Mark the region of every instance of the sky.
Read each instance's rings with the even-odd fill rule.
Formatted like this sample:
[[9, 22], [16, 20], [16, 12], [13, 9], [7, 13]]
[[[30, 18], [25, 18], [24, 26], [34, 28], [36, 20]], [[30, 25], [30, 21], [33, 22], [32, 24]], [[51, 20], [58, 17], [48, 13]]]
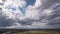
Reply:
[[[9, 28], [22, 29], [42, 29], [55, 28], [60, 28], [60, 1], [59, 3], [60, 0], [17, 0], [19, 1], [15, 0], [6, 0], [4, 1], [0, 0], [0, 8], [2, 8], [0, 11], [0, 28]], [[2, 4], [4, 5], [1, 5]]]
[[33, 5], [35, 5], [33, 4], [37, 1], [35, 0], [25, 0], [27, 4], [26, 5], [26, 6]]

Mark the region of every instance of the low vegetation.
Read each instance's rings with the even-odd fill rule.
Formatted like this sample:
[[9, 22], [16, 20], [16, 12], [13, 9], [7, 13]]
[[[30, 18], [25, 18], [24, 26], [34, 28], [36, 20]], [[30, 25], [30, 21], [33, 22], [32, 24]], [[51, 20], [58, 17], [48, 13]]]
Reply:
[[12, 30], [14, 31], [9, 31], [3, 32], [5, 31], [0, 31], [0, 34], [6, 33], [4, 34], [60, 34], [60, 31], [52, 30], [28, 30], [24, 31], [16, 30]]

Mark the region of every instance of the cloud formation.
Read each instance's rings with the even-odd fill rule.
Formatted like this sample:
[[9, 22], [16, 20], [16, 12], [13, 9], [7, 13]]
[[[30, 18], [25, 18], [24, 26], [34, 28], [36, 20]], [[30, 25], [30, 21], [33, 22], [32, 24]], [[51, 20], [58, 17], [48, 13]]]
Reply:
[[[18, 28], [16, 27], [21, 28], [27, 28], [25, 29], [30, 28], [36, 28], [34, 29], [38, 28], [37, 29], [41, 28], [45, 29], [43, 28], [60, 28], [60, 22], [59, 24], [60, 20], [60, 1], [59, 3], [60, 0], [36, 0], [36, 1], [33, 5], [29, 5], [26, 7], [27, 2], [24, 0], [17, 0], [19, 1], [15, 0], [11, 1], [13, 0], [8, 0], [5, 2], [5, 6], [4, 4], [2, 9], [4, 10], [0, 11], [0, 21], [1, 19], [0, 23], [0, 27], [9, 28]], [[8, 8], [7, 6], [10, 6], [8, 5], [15, 7], [16, 10], [14, 11], [10, 9], [8, 11], [7, 7]], [[20, 8], [24, 8], [25, 12], [26, 12], [24, 16], [21, 12], [21, 10], [19, 10], [18, 5]]]

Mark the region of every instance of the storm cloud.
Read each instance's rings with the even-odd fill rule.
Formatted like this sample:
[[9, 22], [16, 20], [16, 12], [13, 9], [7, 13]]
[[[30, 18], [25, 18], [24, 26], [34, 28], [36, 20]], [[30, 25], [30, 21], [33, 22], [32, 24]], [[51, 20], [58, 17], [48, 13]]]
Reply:
[[[12, 0], [9, 1], [7, 0], [5, 3], [6, 3], [6, 5], [4, 5], [4, 8], [2, 9], [2, 11], [0, 11], [0, 27], [6, 27], [6, 28], [17, 28], [18, 27], [18, 28], [37, 28], [38, 30], [39, 28], [43, 28], [44, 29], [44, 28], [60, 28], [60, 0], [35, 0], [35, 2], [33, 4], [28, 3], [29, 2], [28, 0], [20, 0], [16, 2], [16, 0], [12, 1]], [[16, 8], [16, 11], [11, 10], [11, 9], [7, 10], [7, 7], [6, 6], [11, 5], [11, 6], [14, 6]], [[20, 6], [20, 8], [24, 8], [24, 11], [26, 12], [25, 15], [24, 14], [22, 14], [21, 10], [19, 10], [18, 6]], [[10, 3], [10, 1], [12, 2]], [[19, 1], [21, 1], [19, 2]], [[13, 2], [15, 2], [13, 3]], [[14, 3], [16, 3], [14, 4]], [[28, 2], [27, 1], [28, 1]], [[32, 2], [32, 1], [31, 2]], [[19, 3], [20, 3], [20, 4]], [[25, 4], [24, 4], [25, 3]], [[28, 3], [28, 4], [27, 3]], [[13, 4], [13, 5], [12, 5]], [[28, 5], [28, 6], [27, 6]]]

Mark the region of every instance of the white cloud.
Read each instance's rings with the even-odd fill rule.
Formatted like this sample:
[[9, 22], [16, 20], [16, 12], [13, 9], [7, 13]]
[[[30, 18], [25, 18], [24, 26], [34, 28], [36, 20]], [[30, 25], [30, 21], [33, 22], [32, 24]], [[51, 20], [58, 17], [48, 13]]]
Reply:
[[[3, 10], [3, 14], [7, 15], [9, 19], [10, 18], [17, 18], [22, 16], [22, 14], [20, 10], [19, 11], [18, 6], [22, 7], [26, 5], [25, 1], [23, 0], [17, 0], [19, 1], [15, 0], [8, 0], [10, 1], [6, 0], [6, 2], [4, 4], [2, 12]], [[9, 10], [6, 8], [10, 5], [16, 7], [16, 11]]]
[[[9, 21], [9, 23], [12, 23], [7, 25], [12, 25], [4, 28], [48, 28], [51, 27], [52, 28], [52, 27], [46, 24], [49, 24], [50, 22], [54, 22], [55, 19], [52, 19], [54, 15], [53, 14], [55, 14], [55, 13], [53, 13], [54, 11], [51, 6], [52, 6], [52, 4], [50, 4], [49, 2], [53, 2], [49, 0], [47, 1], [47, 0], [45, 1], [45, 0], [36, 0], [35, 4], [34, 5], [29, 5], [27, 8], [25, 8], [26, 9], [26, 12], [25, 15], [22, 14], [21, 11], [18, 10], [18, 6], [20, 6], [20, 7], [25, 7], [26, 6], [26, 3], [25, 0], [19, 0], [17, 1], [17, 0], [8, 0], [6, 1], [2, 11], [0, 11], [1, 12], [0, 14], [2, 13], [2, 16], [0, 16], [0, 19], [1, 17], [7, 18], [3, 20], [6, 20], [7, 23], [7, 19]], [[16, 11], [9, 10], [5, 7], [9, 5], [16, 7]], [[57, 19], [56, 22], [57, 22]], [[49, 1], [49, 2], [48, 1]], [[55, 2], [56, 2], [56, 1]], [[53, 16], [52, 15], [53, 15]], [[56, 15], [55, 15], [56, 16]], [[10, 21], [9, 20], [10, 20]], [[4, 21], [5, 22], [5, 21]], [[2, 23], [1, 23], [2, 24]], [[1, 25], [2, 26], [2, 25]], [[54, 27], [54, 26], [53, 26]]]
[[18, 7], [18, 6], [22, 7], [26, 5], [26, 2], [23, 0], [17, 0], [19, 1], [15, 0], [6, 0], [5, 5], [12, 5]]
[[[21, 20], [23, 16], [22, 13], [20, 12], [19, 11], [18, 8], [17, 8], [19, 5], [21, 7], [25, 6], [25, 1], [24, 0], [22, 1], [22, 0], [19, 0], [19, 1], [15, 0], [14, 1], [10, 0], [9, 1], [7, 0], [5, 2], [4, 5], [3, 4], [2, 11], [0, 11], [1, 13], [0, 14], [2, 14], [0, 15], [1, 17], [0, 18], [4, 19], [2, 20], [2, 23], [0, 23], [2, 27], [5, 27], [2, 25], [4, 22], [7, 22], [7, 19], [9, 22], [8, 23], [12, 23], [12, 24], [4, 24], [7, 25], [7, 26], [10, 25], [10, 26], [14, 26], [15, 24], [17, 26], [21, 24], [18, 24], [18, 22], [17, 22], [17, 18], [18, 20]], [[17, 10], [13, 12], [12, 10], [9, 10], [6, 8], [8, 5], [15, 6]], [[3, 16], [5, 19], [2, 18]], [[10, 19], [12, 20], [10, 21]], [[3, 20], [5, 20], [5, 21], [3, 21]], [[22, 3], [20, 4], [20, 3]], [[23, 3], [24, 2], [24, 3]], [[18, 4], [19, 3], [19, 4]], [[2, 15], [2, 16], [1, 16]], [[21, 18], [21, 19], [20, 18]], [[18, 24], [18, 25], [17, 25]], [[5, 26], [6, 27], [6, 26]]]
[[33, 5], [29, 5], [26, 9], [26, 18], [38, 19], [39, 19], [39, 14], [40, 10], [35, 8], [39, 8], [41, 5], [41, 0], [36, 0], [35, 4]]
[[40, 7], [41, 4], [42, 6], [41, 0], [36, 0], [34, 7], [37, 7], [35, 8]]

